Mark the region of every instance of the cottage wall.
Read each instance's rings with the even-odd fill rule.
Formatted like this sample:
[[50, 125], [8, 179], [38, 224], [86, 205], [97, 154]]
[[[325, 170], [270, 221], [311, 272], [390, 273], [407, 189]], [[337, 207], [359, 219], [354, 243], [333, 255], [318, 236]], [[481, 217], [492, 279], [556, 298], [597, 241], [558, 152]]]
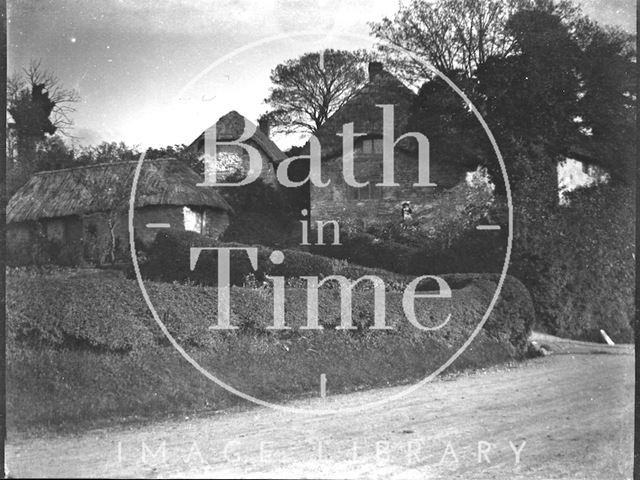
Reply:
[[400, 218], [400, 206], [402, 201], [409, 201], [419, 209], [429, 208], [438, 193], [447, 188], [451, 188], [464, 179], [464, 172], [454, 167], [442, 163], [430, 162], [430, 181], [436, 183], [437, 187], [413, 187], [418, 178], [418, 162], [416, 154], [397, 150], [394, 159], [394, 172], [395, 182], [401, 185], [396, 187], [377, 187], [373, 184], [382, 182], [382, 154], [354, 153], [354, 164], [355, 180], [362, 182], [370, 180], [370, 186], [357, 189], [346, 184], [342, 171], [343, 165], [341, 156], [331, 159], [322, 163], [323, 181], [330, 180], [331, 184], [326, 187], [311, 186], [311, 221], [324, 220], [355, 221], [367, 224], [378, 222], [383, 223]]
[[[149, 223], [166, 223], [175, 229], [184, 229], [184, 218], [182, 206], [164, 205], [160, 206], [151, 206], [135, 209], [133, 220], [134, 228], [134, 237], [140, 240], [147, 245], [151, 243], [160, 229], [145, 227]], [[120, 234], [126, 235], [124, 238], [128, 241], [128, 216], [124, 215], [121, 221], [122, 228]]]
[[34, 259], [34, 250], [33, 246], [34, 240], [34, 222], [18, 222], [8, 224], [6, 230], [6, 242], [7, 256], [6, 260], [8, 265], [23, 265], [31, 263]]
[[204, 209], [205, 223], [205, 230], [204, 234], [213, 238], [218, 238], [225, 232], [229, 225], [230, 221], [228, 213], [222, 210], [210, 209]]
[[57, 218], [55, 219], [48, 219], [43, 222], [45, 227], [46, 237], [51, 240], [64, 241], [65, 239], [65, 223], [64, 219]]
[[32, 240], [33, 235], [32, 231], [33, 227], [33, 222], [20, 222], [18, 223], [12, 223], [7, 225], [6, 234], [6, 240], [8, 245], [20, 245], [29, 244]]
[[[145, 227], [149, 223], [168, 223], [172, 228], [184, 230], [184, 219], [183, 206], [171, 205], [149, 206], [136, 209], [133, 221], [135, 238], [147, 245], [151, 243], [160, 229]], [[216, 239], [225, 231], [229, 224], [229, 218], [227, 212], [221, 210], [208, 208], [195, 208], [204, 215], [205, 223], [205, 231], [202, 233]], [[99, 236], [107, 238], [109, 234], [107, 218], [104, 214], [96, 214], [85, 217], [85, 233], [91, 224], [96, 225]], [[128, 226], [128, 214], [124, 214], [120, 218], [115, 230], [116, 236], [120, 238], [122, 242], [128, 243], [129, 239]]]
[[[183, 206], [173, 205], [164, 205], [162, 206], [149, 206], [136, 209], [133, 220], [134, 228], [134, 237], [136, 241], [148, 245], [152, 243], [156, 235], [161, 229], [155, 228], [146, 228], [148, 223], [164, 223], [169, 224], [171, 228], [185, 230]], [[108, 216], [104, 213], [93, 213], [83, 217], [81, 226], [74, 234], [75, 239], [82, 239], [84, 244], [84, 254], [88, 261], [101, 261], [100, 256], [105, 254], [110, 243], [110, 233], [108, 225]], [[217, 238], [225, 231], [229, 224], [228, 212], [209, 208], [199, 209], [205, 217], [205, 230], [202, 234]], [[118, 219], [114, 232], [117, 239], [117, 247], [120, 252], [128, 251], [129, 245], [128, 214], [122, 214]]]
[[[36, 257], [46, 255], [46, 241], [54, 241], [70, 250], [77, 251], [78, 258], [83, 258], [89, 262], [99, 262], [107, 260], [105, 256], [110, 244], [110, 234], [107, 215], [103, 213], [93, 213], [81, 217], [73, 216], [49, 219], [43, 219], [38, 222], [16, 222], [8, 224], [6, 231], [7, 248], [11, 265], [22, 265], [38, 261]], [[151, 206], [137, 209], [134, 216], [134, 231], [136, 240], [148, 245], [154, 240], [159, 229], [147, 228], [147, 223], [167, 223], [176, 229], [184, 229], [183, 206]], [[208, 208], [195, 208], [203, 215], [205, 227], [203, 234], [218, 239], [229, 226], [229, 217], [226, 211]], [[129, 250], [128, 214], [122, 214], [119, 219], [114, 230], [120, 252]], [[46, 260], [43, 256], [40, 261]]]
[[[82, 249], [82, 225], [79, 217], [72, 216], [49, 219], [43, 219], [38, 222], [30, 221], [8, 223], [6, 231], [7, 250], [9, 264], [16, 265], [21, 265], [45, 261], [48, 254], [47, 242], [52, 242], [66, 248], [68, 255], [76, 249]], [[82, 252], [77, 252], [79, 258]]]

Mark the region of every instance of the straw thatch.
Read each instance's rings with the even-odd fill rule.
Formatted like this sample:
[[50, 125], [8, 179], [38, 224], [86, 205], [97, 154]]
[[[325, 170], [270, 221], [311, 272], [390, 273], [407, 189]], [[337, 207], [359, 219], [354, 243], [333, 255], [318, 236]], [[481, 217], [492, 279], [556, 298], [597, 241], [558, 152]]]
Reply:
[[[277, 164], [286, 158], [286, 156], [269, 137], [254, 124], [236, 111], [231, 111], [219, 119], [210, 129], [215, 127], [217, 142], [228, 142], [238, 140], [244, 134], [245, 126], [255, 131], [244, 143], [253, 144], [265, 153], [270, 161]], [[194, 140], [189, 148], [198, 150], [204, 138], [204, 132]]]
[[[78, 167], [37, 173], [15, 193], [8, 203], [6, 211], [8, 223], [28, 221], [108, 211], [128, 201], [137, 161], [131, 161]], [[137, 187], [135, 207], [170, 205], [207, 207], [232, 213], [230, 205], [212, 187], [196, 187], [203, 179], [183, 162], [170, 158], [144, 161]]]

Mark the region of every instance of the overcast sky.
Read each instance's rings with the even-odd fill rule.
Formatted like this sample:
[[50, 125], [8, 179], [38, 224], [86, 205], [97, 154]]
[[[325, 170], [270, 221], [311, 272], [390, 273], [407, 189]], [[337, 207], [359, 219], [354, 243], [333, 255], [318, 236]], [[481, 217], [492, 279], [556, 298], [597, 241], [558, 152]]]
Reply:
[[[8, 72], [12, 73], [35, 59], [58, 76], [64, 86], [76, 88], [82, 99], [73, 117], [76, 127], [74, 134], [85, 144], [94, 144], [103, 140], [121, 141], [142, 147], [189, 143], [223, 114], [235, 109], [253, 121], [267, 108], [263, 101], [269, 92], [269, 72], [278, 63], [306, 52], [330, 47], [348, 49], [370, 47], [371, 40], [351, 37], [346, 34], [369, 35], [368, 21], [376, 21], [395, 12], [399, 2], [392, 0], [126, 0], [8, 0]], [[582, 0], [583, 11], [602, 23], [618, 25], [635, 33], [635, 0]], [[323, 33], [276, 40], [260, 44], [270, 37], [309, 30]], [[220, 62], [206, 74], [200, 74], [215, 62]]]

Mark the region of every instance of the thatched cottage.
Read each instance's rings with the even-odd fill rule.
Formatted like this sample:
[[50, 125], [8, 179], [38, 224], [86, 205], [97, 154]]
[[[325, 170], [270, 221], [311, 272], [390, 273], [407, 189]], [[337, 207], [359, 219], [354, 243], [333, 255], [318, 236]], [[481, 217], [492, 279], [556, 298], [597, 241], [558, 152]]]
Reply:
[[[38, 172], [12, 196], [7, 205], [7, 242], [10, 250], [21, 251], [20, 246], [36, 244], [39, 238], [78, 248], [86, 248], [88, 244], [99, 244], [112, 234], [121, 246], [128, 246], [128, 209], [131, 186], [137, 161], [93, 165], [52, 171]], [[147, 243], [151, 242], [159, 230], [147, 224], [169, 224], [171, 228], [189, 230], [217, 238], [228, 226], [231, 207], [214, 188], [195, 186], [203, 180], [188, 165], [175, 159], [168, 158], [145, 161], [141, 170], [135, 202], [134, 228], [136, 241]]]
[[[401, 202], [410, 201], [414, 209], [427, 209], [440, 191], [453, 187], [463, 181], [466, 173], [460, 168], [438, 158], [430, 158], [430, 181], [436, 183], [438, 187], [413, 187], [418, 178], [418, 154], [415, 139], [402, 140], [394, 150], [394, 174], [398, 187], [379, 187], [374, 184], [382, 182], [382, 131], [383, 123], [382, 108], [375, 105], [394, 105], [394, 139], [409, 131], [407, 126], [412, 106], [417, 95], [394, 76], [385, 70], [380, 62], [370, 62], [369, 67], [369, 81], [344, 105], [326, 121], [316, 134], [322, 148], [322, 164], [323, 180], [331, 180], [330, 186], [320, 188], [312, 185], [310, 195], [311, 213], [314, 220], [348, 219], [366, 222], [386, 221], [400, 218]], [[370, 181], [367, 187], [356, 188], [346, 184], [342, 171], [342, 138], [336, 134], [342, 133], [343, 124], [354, 123], [354, 132], [366, 134], [355, 139], [354, 148], [354, 171], [356, 180], [360, 182]]]
[[[253, 132], [242, 143], [254, 147], [260, 154], [262, 161], [261, 174], [259, 178], [267, 184], [277, 186], [276, 169], [278, 163], [285, 159], [285, 155], [269, 137], [268, 125], [257, 126], [236, 111], [232, 111], [219, 118], [207, 131], [215, 130], [217, 142], [233, 142], [239, 140], [247, 132]], [[216, 181], [221, 182], [228, 177], [236, 173], [245, 174], [249, 171], [249, 156], [245, 149], [237, 145], [223, 145], [217, 145], [218, 176]], [[188, 149], [194, 151], [200, 156], [205, 153], [205, 131], [189, 145]]]

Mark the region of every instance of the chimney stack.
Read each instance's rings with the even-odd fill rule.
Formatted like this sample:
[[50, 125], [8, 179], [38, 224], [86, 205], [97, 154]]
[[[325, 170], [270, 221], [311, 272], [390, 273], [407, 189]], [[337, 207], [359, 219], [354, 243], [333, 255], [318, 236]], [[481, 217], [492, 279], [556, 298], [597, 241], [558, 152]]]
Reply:
[[369, 80], [369, 81], [373, 81], [377, 75], [378, 76], [383, 70], [383, 66], [382, 62], [375, 61], [371, 61], [368, 66]]
[[262, 114], [258, 119], [258, 126], [259, 130], [263, 132], [269, 139], [270, 137], [270, 119], [268, 114]]

